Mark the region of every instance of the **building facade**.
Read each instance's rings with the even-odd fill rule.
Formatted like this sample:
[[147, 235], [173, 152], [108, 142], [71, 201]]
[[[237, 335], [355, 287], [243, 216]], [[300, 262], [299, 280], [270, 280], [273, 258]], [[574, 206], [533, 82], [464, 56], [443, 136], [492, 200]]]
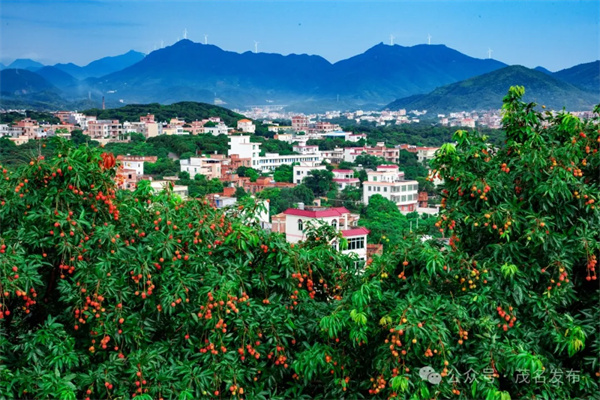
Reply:
[[368, 204], [371, 196], [378, 194], [396, 204], [402, 213], [409, 213], [417, 210], [418, 198], [418, 182], [411, 180], [404, 180], [404, 173], [398, 170], [398, 166], [392, 165], [381, 165], [374, 171], [367, 171], [367, 179], [363, 184], [363, 203]]

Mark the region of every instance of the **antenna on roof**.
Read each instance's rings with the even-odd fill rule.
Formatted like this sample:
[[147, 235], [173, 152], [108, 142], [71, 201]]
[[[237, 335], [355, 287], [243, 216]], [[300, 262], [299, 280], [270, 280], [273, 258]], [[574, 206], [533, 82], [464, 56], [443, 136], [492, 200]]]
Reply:
[[204, 42], [205, 46], [207, 44], [208, 36], [207, 34], [204, 34]]
[[255, 41], [254, 40], [255, 53], [258, 53], [258, 46], [259, 42]]
[[491, 55], [493, 51], [491, 48], [488, 48], [488, 59], [491, 59]]
[[431, 39], [432, 37], [429, 33], [428, 35], [428, 44], [431, 45]]
[[394, 46], [392, 45], [394, 45], [394, 41], [395, 37], [391, 34], [390, 35], [390, 45]]
[[183, 34], [183, 39], [187, 39], [187, 28], [185, 28]]

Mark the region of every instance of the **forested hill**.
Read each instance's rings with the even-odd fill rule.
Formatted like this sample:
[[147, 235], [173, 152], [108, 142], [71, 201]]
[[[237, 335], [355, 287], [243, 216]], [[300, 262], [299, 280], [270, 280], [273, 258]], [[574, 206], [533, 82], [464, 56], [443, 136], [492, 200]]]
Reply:
[[173, 118], [178, 118], [187, 121], [201, 120], [211, 117], [220, 117], [226, 125], [233, 127], [237, 126], [237, 121], [245, 117], [226, 108], [205, 103], [191, 102], [180, 102], [167, 105], [162, 105], [157, 103], [145, 104], [133, 104], [118, 108], [102, 110], [96, 108], [82, 111], [84, 114], [97, 116], [98, 119], [117, 119], [121, 122], [126, 121], [134, 122], [139, 121], [139, 117], [149, 114], [153, 114], [156, 121], [168, 121]]

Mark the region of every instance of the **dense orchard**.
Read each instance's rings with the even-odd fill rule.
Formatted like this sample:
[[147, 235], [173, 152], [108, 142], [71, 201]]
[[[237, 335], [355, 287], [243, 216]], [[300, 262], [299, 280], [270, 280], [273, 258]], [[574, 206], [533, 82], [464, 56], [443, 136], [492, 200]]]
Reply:
[[599, 174], [600, 168], [598, 120], [583, 121], [567, 114], [542, 114], [520, 101], [522, 89], [513, 87], [504, 101], [507, 140], [503, 148], [491, 148], [481, 136], [458, 131], [455, 145], [444, 145], [434, 163], [435, 173], [445, 180], [443, 209], [437, 227], [451, 239], [448, 245], [408, 236], [362, 268], [327, 245], [335, 233], [330, 227], [310, 227], [305, 244], [289, 245], [282, 236], [261, 230], [255, 219], [257, 206], [248, 198], [232, 210], [215, 209], [201, 199], [183, 202], [167, 191], [154, 195], [146, 182], [132, 192], [115, 190], [115, 157], [96, 149], [58, 140], [54, 158], [38, 158], [15, 170], [0, 168], [0, 398], [183, 398], [358, 398], [455, 399], [589, 398], [598, 392], [599, 325], [597, 259], [600, 248]]

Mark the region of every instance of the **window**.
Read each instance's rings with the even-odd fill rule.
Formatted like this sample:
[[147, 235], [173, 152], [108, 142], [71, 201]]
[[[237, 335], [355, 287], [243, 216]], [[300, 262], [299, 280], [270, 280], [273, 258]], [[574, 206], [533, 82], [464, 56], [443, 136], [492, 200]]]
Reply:
[[364, 249], [365, 245], [365, 238], [363, 237], [359, 237], [357, 238], [349, 238], [348, 241], [348, 250]]
[[384, 192], [387, 192], [387, 187], [384, 187]]
[[373, 176], [373, 181], [376, 182], [377, 180], [377, 176]]
[[407, 201], [406, 200], [406, 195], [402, 195], [401, 200], [403, 202]]
[[368, 190], [369, 192], [372, 191], [372, 187], [370, 186], [368, 186]]
[[407, 188], [404, 184], [402, 187], [402, 191], [404, 192], [408, 189]]
[[297, 170], [296, 175], [300, 175], [301, 173], [302, 172], [298, 171]]
[[303, 230], [303, 222], [300, 218], [298, 221], [298, 230], [302, 232]]
[[333, 227], [337, 229], [337, 219], [336, 221], [335, 219], [331, 221], [332, 228]]

